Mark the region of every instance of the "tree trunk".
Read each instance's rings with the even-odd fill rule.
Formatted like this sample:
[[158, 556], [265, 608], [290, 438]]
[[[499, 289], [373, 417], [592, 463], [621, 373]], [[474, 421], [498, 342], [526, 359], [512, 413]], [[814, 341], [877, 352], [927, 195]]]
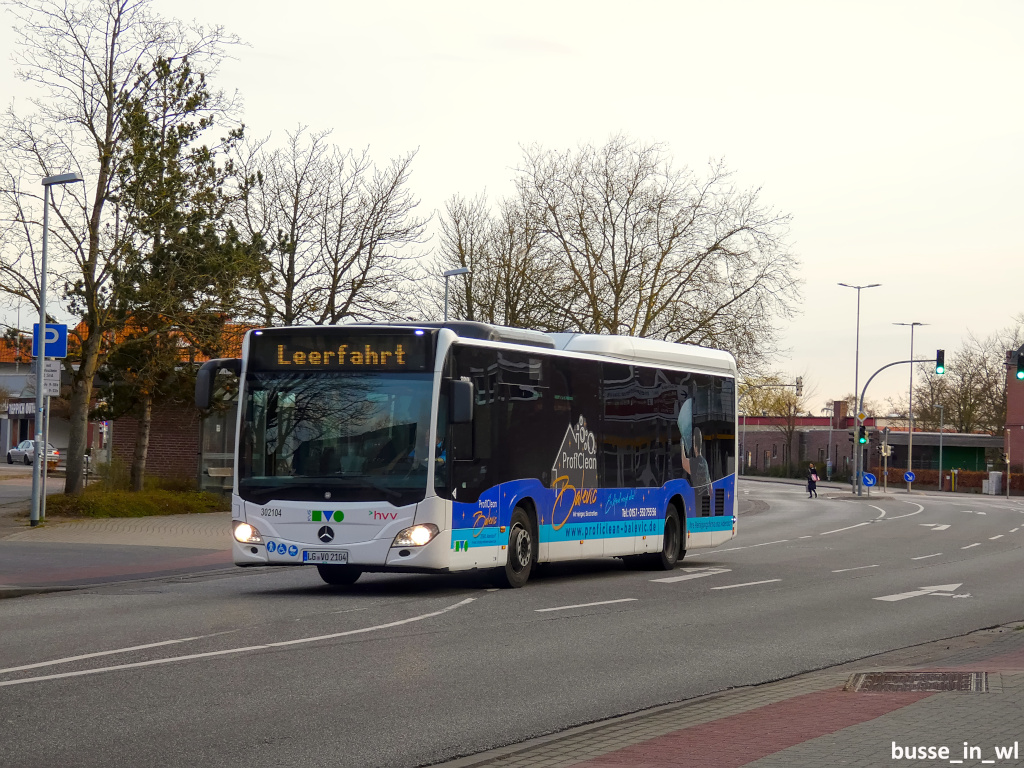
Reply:
[[135, 447], [131, 466], [130, 481], [132, 491], [139, 492], [143, 490], [146, 465], [146, 460], [151, 429], [153, 397], [147, 392], [141, 399]]
[[83, 343], [81, 364], [73, 379], [70, 403], [70, 420], [66, 466], [65, 494], [80, 494], [84, 487], [84, 460], [88, 431], [88, 420], [91, 401], [93, 380], [98, 366], [100, 339], [100, 333], [91, 328], [89, 335]]

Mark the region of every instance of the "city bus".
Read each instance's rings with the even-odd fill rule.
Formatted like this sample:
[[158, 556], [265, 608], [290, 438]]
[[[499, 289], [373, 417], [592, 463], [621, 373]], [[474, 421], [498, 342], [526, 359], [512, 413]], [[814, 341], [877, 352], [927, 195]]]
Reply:
[[718, 546], [737, 533], [736, 462], [737, 364], [728, 352], [635, 337], [530, 331], [470, 322], [267, 328], [247, 331], [240, 359], [216, 359], [203, 364], [196, 379], [196, 405], [208, 409], [221, 371], [238, 375], [238, 407], [232, 499], [233, 561], [240, 566], [316, 566], [322, 580], [333, 585], [352, 585], [364, 572], [488, 572], [502, 587], [522, 587], [538, 563], [616, 556], [640, 567], [671, 570], [689, 549]]

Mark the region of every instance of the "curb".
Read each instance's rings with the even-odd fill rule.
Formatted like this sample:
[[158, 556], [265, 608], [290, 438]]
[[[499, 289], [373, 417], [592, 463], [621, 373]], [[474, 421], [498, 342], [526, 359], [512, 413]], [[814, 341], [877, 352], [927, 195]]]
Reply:
[[41, 587], [14, 587], [0, 586], [0, 600], [10, 598], [14, 598], [32, 595], [79, 590], [85, 587], [80, 586], [63, 586]]

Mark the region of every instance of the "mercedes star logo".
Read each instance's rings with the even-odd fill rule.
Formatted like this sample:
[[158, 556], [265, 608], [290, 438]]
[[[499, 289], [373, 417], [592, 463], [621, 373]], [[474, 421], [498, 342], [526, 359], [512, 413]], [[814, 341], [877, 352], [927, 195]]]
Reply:
[[333, 541], [334, 537], [334, 533], [332, 529], [327, 526], [322, 526], [319, 530], [317, 535], [320, 541], [324, 543], [329, 543]]

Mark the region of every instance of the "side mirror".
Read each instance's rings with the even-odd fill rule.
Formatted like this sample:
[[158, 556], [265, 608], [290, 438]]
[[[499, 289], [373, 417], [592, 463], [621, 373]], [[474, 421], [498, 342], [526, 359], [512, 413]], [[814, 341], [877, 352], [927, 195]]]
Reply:
[[474, 399], [473, 383], [465, 380], [452, 380], [451, 385], [451, 399], [450, 424], [464, 424], [471, 423], [473, 419]]
[[221, 370], [227, 370], [238, 376], [241, 371], [241, 360], [236, 358], [211, 359], [202, 365], [197, 374], [195, 389], [195, 402], [198, 409], [205, 410], [209, 409], [212, 403], [214, 386], [217, 373]]

